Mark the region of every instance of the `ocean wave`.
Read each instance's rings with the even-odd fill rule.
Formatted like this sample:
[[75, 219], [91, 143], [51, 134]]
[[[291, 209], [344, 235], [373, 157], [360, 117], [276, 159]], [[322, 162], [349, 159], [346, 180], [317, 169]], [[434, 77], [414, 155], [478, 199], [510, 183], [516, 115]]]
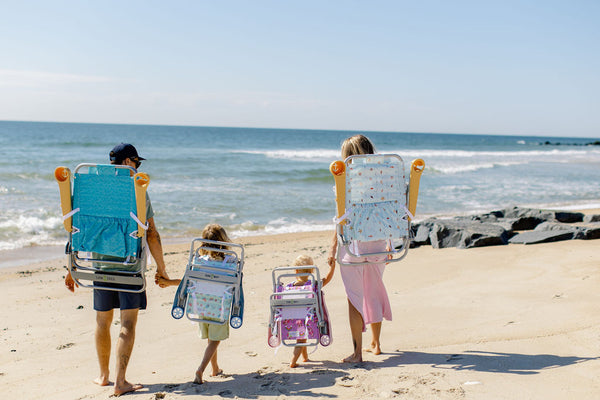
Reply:
[[496, 168], [501, 167], [506, 167], [518, 165], [524, 165], [529, 163], [527, 162], [495, 162], [475, 164], [466, 164], [447, 166], [434, 166], [426, 165], [426, 172], [431, 173], [437, 173], [442, 174], [449, 175], [466, 172], [472, 172], [480, 170]]
[[405, 158], [415, 157], [425, 158], [430, 157], [453, 158], [496, 157], [531, 157], [564, 156], [587, 156], [600, 157], [600, 150], [596, 149], [573, 149], [563, 150], [559, 149], [543, 150], [504, 151], [489, 151], [451, 150], [424, 149], [420, 150], [402, 150], [390, 151], [390, 153], [399, 155]]
[[[578, 156], [583, 157], [588, 156], [596, 159], [600, 159], [600, 149], [587, 148], [570, 149], [527, 150], [505, 151], [504, 150], [494, 151], [486, 150], [482, 151], [476, 150], [442, 149], [409, 149], [381, 150], [380, 153], [385, 154], [396, 154], [403, 158], [406, 162], [415, 158], [462, 158], [495, 157], [503, 158], [508, 157], [533, 157], [538, 158], [572, 156]], [[238, 153], [262, 155], [268, 158], [302, 161], [320, 162], [337, 160], [341, 158], [340, 150], [324, 149], [298, 150], [292, 150], [281, 149], [277, 150], [233, 150], [232, 153]]]
[[315, 221], [311, 221], [304, 219], [300, 219], [291, 221], [286, 218], [277, 218], [277, 219], [270, 221], [265, 225], [255, 224], [251, 222], [246, 222], [241, 224], [228, 227], [228, 231], [231, 231], [233, 237], [241, 237], [263, 235], [270, 235], [287, 233], [306, 232], [315, 231], [334, 230], [335, 228], [333, 222], [328, 223]]

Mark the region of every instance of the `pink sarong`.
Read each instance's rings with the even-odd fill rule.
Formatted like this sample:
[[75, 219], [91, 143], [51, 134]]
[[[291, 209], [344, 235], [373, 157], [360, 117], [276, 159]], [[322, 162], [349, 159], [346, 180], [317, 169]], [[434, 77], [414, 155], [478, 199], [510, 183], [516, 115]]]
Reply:
[[[350, 302], [359, 312], [363, 319], [363, 333], [366, 329], [366, 324], [380, 322], [384, 319], [392, 321], [392, 314], [388, 296], [382, 279], [385, 266], [386, 256], [354, 257], [347, 253], [345, 248], [341, 246], [340, 251], [341, 260], [345, 262], [370, 262], [372, 263], [360, 266], [340, 266], [340, 271], [345, 288], [347, 296]], [[351, 250], [353, 253], [357, 254], [381, 251], [385, 251], [386, 241], [378, 241], [374, 242], [361, 242]]]

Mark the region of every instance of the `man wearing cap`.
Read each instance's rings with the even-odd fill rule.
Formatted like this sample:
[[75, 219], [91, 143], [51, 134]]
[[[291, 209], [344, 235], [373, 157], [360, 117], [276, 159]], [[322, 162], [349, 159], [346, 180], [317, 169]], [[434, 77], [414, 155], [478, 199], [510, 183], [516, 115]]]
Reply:
[[[129, 383], [125, 378], [127, 366], [133, 349], [137, 319], [139, 310], [147, 308], [146, 292], [132, 293], [98, 289], [94, 289], [94, 308], [96, 312], [96, 320], [95, 341], [100, 370], [100, 376], [93, 381], [97, 384], [103, 386], [109, 385], [109, 361], [111, 349], [111, 339], [110, 330], [113, 318], [113, 311], [115, 307], [120, 309], [121, 328], [116, 347], [116, 377], [114, 385], [114, 394], [117, 396], [140, 389], [142, 385]], [[153, 217], [154, 213], [148, 196], [146, 197], [147, 211], [146, 215], [148, 228], [146, 234], [148, 247], [157, 267], [155, 279], [161, 278], [169, 279], [166, 270], [160, 236], [156, 228]], [[131, 144], [121, 143], [113, 148], [109, 154], [111, 164], [126, 165], [137, 169], [145, 159], [139, 156], [135, 147]], [[74, 283], [69, 273], [65, 279], [68, 290], [74, 291]]]

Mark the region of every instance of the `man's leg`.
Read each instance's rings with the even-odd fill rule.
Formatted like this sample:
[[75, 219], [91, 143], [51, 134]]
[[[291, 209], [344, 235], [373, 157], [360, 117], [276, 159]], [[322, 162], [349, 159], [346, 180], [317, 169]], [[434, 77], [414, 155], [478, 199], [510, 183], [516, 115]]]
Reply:
[[98, 385], [105, 386], [109, 384], [109, 363], [111, 348], [111, 340], [110, 329], [113, 317], [113, 310], [107, 311], [97, 311], [96, 318], [95, 341], [100, 370], [100, 376], [93, 381]]
[[116, 356], [116, 376], [114, 393], [118, 396], [122, 394], [140, 389], [142, 385], [131, 385], [125, 378], [127, 366], [131, 355], [135, 339], [135, 331], [139, 309], [129, 309], [127, 310], [121, 310], [121, 329], [117, 343]]

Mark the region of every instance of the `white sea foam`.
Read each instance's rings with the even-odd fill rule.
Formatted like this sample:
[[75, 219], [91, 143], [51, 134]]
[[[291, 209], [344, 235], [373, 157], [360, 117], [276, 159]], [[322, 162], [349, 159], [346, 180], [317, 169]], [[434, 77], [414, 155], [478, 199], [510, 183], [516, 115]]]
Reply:
[[233, 237], [240, 237], [262, 235], [268, 235], [288, 233], [318, 231], [331, 230], [335, 229], [334, 223], [313, 222], [303, 219], [292, 221], [290, 221], [286, 218], [279, 218], [268, 222], [265, 226], [256, 225], [251, 222], [244, 223], [237, 227], [232, 232]]

